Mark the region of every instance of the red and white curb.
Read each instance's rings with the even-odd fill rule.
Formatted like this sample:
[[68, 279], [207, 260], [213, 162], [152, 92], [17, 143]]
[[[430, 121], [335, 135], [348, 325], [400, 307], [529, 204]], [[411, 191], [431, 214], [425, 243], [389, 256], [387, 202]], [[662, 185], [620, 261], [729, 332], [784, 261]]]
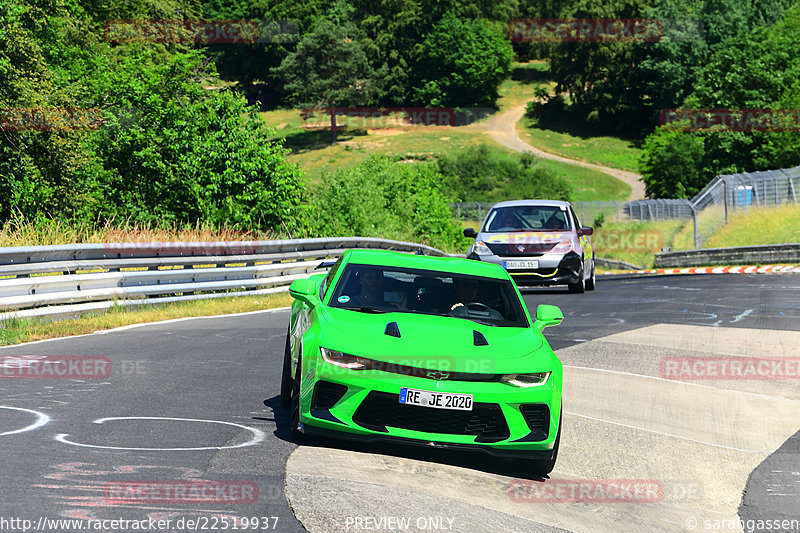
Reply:
[[663, 269], [639, 270], [632, 270], [620, 272], [609, 273], [604, 275], [627, 274], [659, 274], [668, 275], [691, 274], [800, 274], [800, 266], [792, 265], [766, 265], [761, 267], [751, 266], [702, 267]]

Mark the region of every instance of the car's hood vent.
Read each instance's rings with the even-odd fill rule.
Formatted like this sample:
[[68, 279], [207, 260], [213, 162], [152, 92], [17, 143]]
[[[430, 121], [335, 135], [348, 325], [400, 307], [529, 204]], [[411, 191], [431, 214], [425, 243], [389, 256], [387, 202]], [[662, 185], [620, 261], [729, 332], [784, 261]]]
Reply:
[[397, 322], [391, 322], [387, 324], [385, 331], [385, 335], [391, 336], [395, 337], [400, 338], [401, 336]]
[[476, 330], [473, 330], [473, 337], [474, 341], [473, 341], [475, 346], [485, 346], [489, 344], [484, 335]]

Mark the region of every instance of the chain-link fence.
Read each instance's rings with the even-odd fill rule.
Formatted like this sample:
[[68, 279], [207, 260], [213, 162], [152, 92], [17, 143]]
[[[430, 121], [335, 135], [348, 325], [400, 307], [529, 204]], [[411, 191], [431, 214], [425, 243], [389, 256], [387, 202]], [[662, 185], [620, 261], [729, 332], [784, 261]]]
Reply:
[[719, 206], [726, 218], [729, 210], [743, 209], [790, 203], [798, 204], [798, 188], [800, 188], [800, 166], [792, 168], [715, 176], [706, 187], [690, 200], [680, 199], [663, 199], [641, 200], [628, 202], [625, 207], [626, 214], [633, 219], [646, 220], [683, 219], [692, 217], [694, 213], [699, 212], [713, 206]]
[[[621, 220], [627, 217], [624, 203], [612, 201], [578, 201], [570, 203], [583, 224], [588, 225], [592, 225], [597, 218], [602, 216], [604, 220]], [[458, 220], [465, 221], [475, 221], [482, 222], [484, 218], [494, 203], [471, 202], [458, 202], [450, 204], [453, 214]]]

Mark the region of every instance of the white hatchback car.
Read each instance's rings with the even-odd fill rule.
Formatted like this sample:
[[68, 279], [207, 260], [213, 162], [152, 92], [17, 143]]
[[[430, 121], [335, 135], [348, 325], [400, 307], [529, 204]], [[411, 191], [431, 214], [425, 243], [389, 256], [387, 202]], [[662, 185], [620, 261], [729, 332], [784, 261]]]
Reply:
[[467, 258], [499, 264], [507, 270], [518, 286], [547, 285], [567, 285], [570, 292], [580, 293], [595, 289], [595, 260], [590, 237], [594, 228], [582, 226], [570, 204], [563, 201], [533, 200], [499, 202], [489, 211], [478, 233], [472, 228], [464, 229], [464, 236], [477, 239], [467, 252]]

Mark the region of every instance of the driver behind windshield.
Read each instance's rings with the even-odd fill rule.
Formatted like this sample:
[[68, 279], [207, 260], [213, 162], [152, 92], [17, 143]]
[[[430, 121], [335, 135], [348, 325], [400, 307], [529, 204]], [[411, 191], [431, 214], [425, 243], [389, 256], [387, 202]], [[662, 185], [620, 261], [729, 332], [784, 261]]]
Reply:
[[451, 311], [459, 307], [476, 301], [478, 290], [478, 281], [467, 278], [454, 278], [453, 283], [453, 302], [450, 308]]

